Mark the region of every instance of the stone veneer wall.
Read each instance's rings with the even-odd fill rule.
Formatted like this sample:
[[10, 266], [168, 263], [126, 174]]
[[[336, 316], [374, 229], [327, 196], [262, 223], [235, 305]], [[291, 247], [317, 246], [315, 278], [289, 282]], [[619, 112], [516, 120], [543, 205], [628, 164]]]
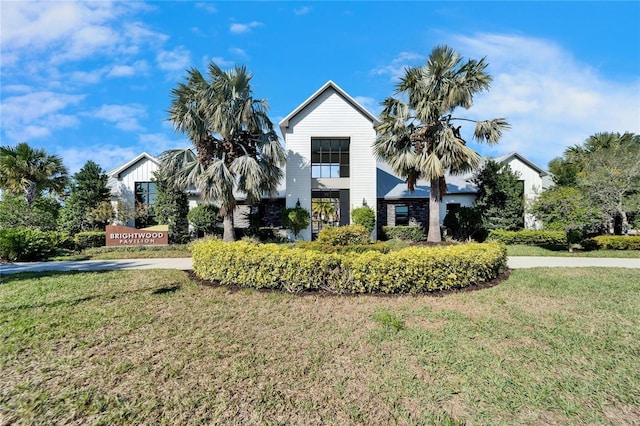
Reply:
[[422, 225], [425, 230], [428, 230], [429, 216], [429, 199], [386, 200], [382, 199], [377, 199], [377, 226], [379, 239], [383, 239], [383, 235], [382, 226], [395, 226], [395, 206], [408, 206], [410, 221], [415, 220], [418, 224]]

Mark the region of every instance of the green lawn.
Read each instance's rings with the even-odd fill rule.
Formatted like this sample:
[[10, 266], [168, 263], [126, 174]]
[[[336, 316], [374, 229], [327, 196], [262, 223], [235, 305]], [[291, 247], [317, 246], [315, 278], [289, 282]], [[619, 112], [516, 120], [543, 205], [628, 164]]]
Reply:
[[604, 250], [584, 251], [576, 249], [574, 252], [569, 252], [565, 246], [556, 246], [544, 247], [521, 245], [507, 245], [507, 252], [508, 256], [529, 256], [574, 257], [618, 258], [640, 258], [640, 251], [636, 250]]
[[640, 420], [640, 274], [632, 269], [539, 269], [514, 271], [509, 279], [492, 288], [442, 296], [365, 296], [297, 295], [199, 286], [180, 271], [131, 271], [5, 275], [0, 282], [0, 423], [169, 424], [456, 424], [637, 424]]

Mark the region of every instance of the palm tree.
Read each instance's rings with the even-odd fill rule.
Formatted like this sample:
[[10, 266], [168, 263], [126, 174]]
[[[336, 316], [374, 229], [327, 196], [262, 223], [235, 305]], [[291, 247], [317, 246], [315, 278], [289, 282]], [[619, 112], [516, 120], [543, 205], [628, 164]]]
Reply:
[[380, 115], [380, 123], [377, 128], [378, 136], [374, 144], [374, 152], [380, 159], [388, 162], [396, 174], [405, 178], [409, 189], [412, 193], [419, 178], [430, 181], [429, 221], [428, 242], [440, 242], [440, 204], [446, 189], [445, 173], [462, 174], [476, 169], [480, 161], [480, 155], [468, 146], [460, 134], [461, 126], [455, 127], [452, 122], [459, 120], [475, 122], [474, 140], [491, 144], [497, 143], [503, 131], [511, 128], [504, 118], [482, 121], [477, 121], [451, 116], [458, 106], [467, 109], [472, 106], [473, 96], [489, 88], [492, 79], [485, 71], [487, 64], [484, 59], [463, 61], [459, 54], [447, 46], [436, 46], [423, 66], [408, 68], [397, 86], [396, 95], [402, 95], [405, 99], [390, 97], [383, 102], [384, 108]]
[[32, 202], [44, 191], [49, 191], [53, 193], [60, 193], [64, 190], [68, 180], [68, 171], [60, 157], [48, 154], [44, 149], [35, 149], [29, 146], [25, 141], [14, 146], [0, 146], [0, 188], [14, 194], [23, 194], [27, 207], [31, 210]]
[[283, 176], [282, 167], [285, 161], [285, 153], [274, 130], [273, 125], [267, 116], [268, 105], [265, 99], [254, 99], [250, 82], [252, 76], [243, 65], [224, 72], [215, 63], [211, 62], [208, 67], [208, 81], [195, 67], [187, 70], [186, 80], [171, 91], [172, 100], [168, 113], [175, 130], [187, 135], [195, 148], [195, 154], [192, 149], [170, 150], [161, 154], [161, 169], [173, 177], [176, 186], [183, 189], [192, 186], [199, 190], [205, 203], [211, 203], [219, 207], [224, 227], [223, 241], [234, 241], [233, 213], [237, 205], [236, 194], [243, 194], [249, 204], [259, 201], [263, 195], [273, 194]]

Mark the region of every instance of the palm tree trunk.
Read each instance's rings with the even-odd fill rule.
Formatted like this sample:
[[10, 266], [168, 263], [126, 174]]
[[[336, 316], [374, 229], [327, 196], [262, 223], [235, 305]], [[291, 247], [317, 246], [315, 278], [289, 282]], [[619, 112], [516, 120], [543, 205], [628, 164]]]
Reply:
[[235, 234], [233, 218], [233, 209], [227, 209], [223, 216], [223, 242], [231, 242], [235, 241]]
[[429, 228], [428, 230], [427, 241], [437, 243], [441, 242], [440, 221], [440, 198], [441, 200], [440, 191], [440, 178], [431, 179], [430, 186], [429, 213]]

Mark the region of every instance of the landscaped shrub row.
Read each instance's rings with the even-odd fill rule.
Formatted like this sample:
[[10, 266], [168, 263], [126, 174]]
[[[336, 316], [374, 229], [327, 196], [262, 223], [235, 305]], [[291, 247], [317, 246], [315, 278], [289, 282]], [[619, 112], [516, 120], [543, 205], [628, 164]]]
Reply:
[[422, 226], [416, 225], [410, 226], [383, 226], [383, 231], [385, 235], [388, 239], [397, 239], [405, 241], [417, 242], [426, 240], [427, 236], [425, 230]]
[[106, 242], [106, 233], [103, 231], [89, 231], [76, 234], [74, 239], [78, 249], [81, 250], [88, 248], [100, 247], [105, 246]]
[[72, 250], [74, 244], [70, 237], [64, 233], [52, 231], [43, 231], [25, 228], [0, 229], [0, 260], [7, 261], [32, 261], [45, 259], [55, 255], [62, 250]]
[[581, 241], [581, 245], [587, 250], [607, 249], [614, 250], [640, 250], [640, 236], [625, 236], [601, 235]]
[[296, 292], [308, 290], [324, 290], [341, 293], [415, 293], [460, 288], [492, 280], [506, 269], [506, 248], [500, 243], [470, 244], [441, 247], [411, 247], [386, 254], [375, 251], [368, 251], [364, 253], [328, 254], [316, 251], [271, 244], [258, 245], [245, 242], [225, 243], [218, 240], [208, 240], [195, 243], [192, 250], [194, 271], [199, 278], [220, 282], [224, 285], [236, 285], [244, 287], [279, 289], [289, 292]]
[[517, 245], [515, 244], [542, 246], [545, 245], [567, 245], [567, 239], [565, 231], [546, 230], [525, 230], [517, 231], [493, 230], [489, 233], [488, 240], [498, 241], [508, 245]]
[[105, 232], [85, 232], [77, 234], [74, 239], [64, 232], [48, 231], [42, 231], [34, 229], [23, 228], [0, 229], [0, 260], [5, 261], [32, 261], [43, 260], [56, 255], [66, 254], [77, 249], [82, 249], [90, 247], [97, 247], [105, 245]]
[[324, 243], [317, 241], [300, 241], [295, 244], [297, 248], [317, 251], [325, 253], [336, 253], [340, 254], [349, 253], [363, 253], [369, 251], [377, 251], [383, 253], [387, 253], [392, 250], [392, 246], [383, 242], [378, 242], [366, 244], [356, 244], [341, 246]]

